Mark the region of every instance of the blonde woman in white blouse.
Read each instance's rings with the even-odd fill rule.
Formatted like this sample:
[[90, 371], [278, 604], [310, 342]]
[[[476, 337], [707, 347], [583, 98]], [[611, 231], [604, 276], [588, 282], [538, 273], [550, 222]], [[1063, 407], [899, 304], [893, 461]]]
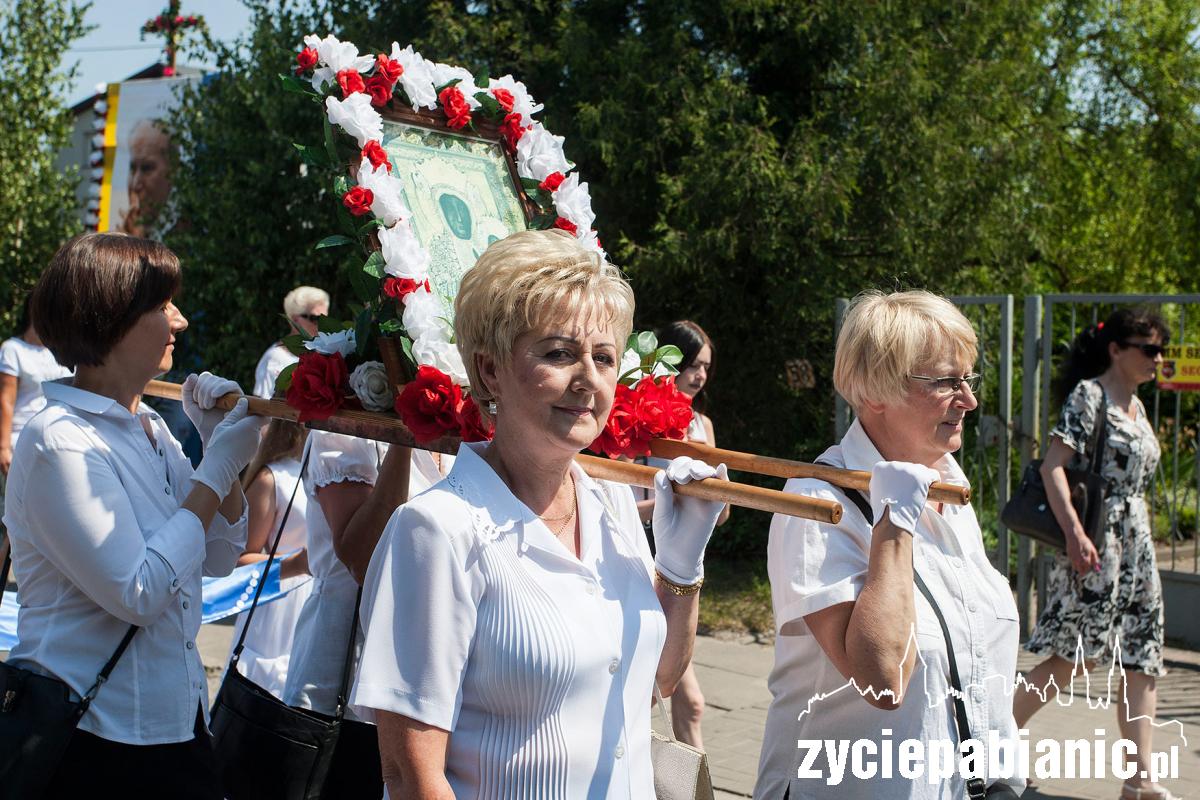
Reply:
[[[966, 798], [962, 776], [931, 780], [923, 770], [915, 780], [895, 767], [889, 776], [879, 764], [901, 764], [894, 750], [885, 756], [880, 751], [913, 739], [926, 754], [937, 741], [957, 752], [957, 736], [949, 691], [947, 645], [933, 608], [914, 587], [914, 571], [924, 580], [946, 620], [960, 676], [971, 736], [986, 743], [982, 764], [987, 765], [989, 730], [1005, 741], [1016, 737], [1011, 701], [1018, 645], [1016, 605], [1006, 580], [989, 563], [973, 508], [926, 502], [932, 481], [967, 484], [952, 454], [960, 448], [967, 414], [977, 407], [976, 336], [968, 320], [948, 301], [922, 290], [889, 294], [867, 293], [856, 299], [844, 320], [835, 352], [834, 384], [858, 414], [846, 435], [818, 459], [835, 466], [871, 472], [869, 520], [845, 492], [817, 479], [790, 479], [784, 491], [843, 502], [845, 513], [837, 525], [776, 515], [771, 524], [768, 556], [776, 629], [775, 664], [768, 682], [772, 693], [754, 797], [764, 800], [844, 800]], [[796, 744], [811, 739], [875, 743], [877, 769], [861, 779], [847, 769], [839, 783], [825, 781], [838, 770], [824, 757]], [[1022, 766], [1000, 752], [1003, 774], [985, 778], [989, 793], [1024, 789]]]
[[[385, 781], [392, 798], [649, 798], [654, 794], [650, 757], [650, 711], [654, 681], [668, 695], [691, 657], [704, 550], [722, 505], [675, 497], [661, 472], [655, 527], [657, 557], [652, 560], [630, 488], [591, 480], [574, 463], [574, 456], [593, 441], [605, 422], [615, 393], [622, 347], [632, 323], [633, 294], [617, 270], [563, 231], [524, 231], [492, 244], [463, 279], [455, 304], [456, 339], [477, 396], [496, 424], [493, 442], [463, 445], [448, 478], [403, 506], [392, 519], [370, 563], [364, 594], [365, 644], [352, 703], [377, 718]], [[725, 472], [682, 458], [666, 470], [673, 481], [684, 482]]]
[[42, 338], [60, 363], [76, 369], [75, 377], [44, 384], [47, 406], [23, 430], [9, 477], [5, 518], [12, 540], [13, 570], [22, 607], [10, 663], [61, 680], [77, 695], [85, 693], [132, 623], [140, 628], [81, 720], [47, 794], [53, 797], [117, 796], [221, 799], [207, 726], [207, 682], [195, 640], [201, 624], [201, 576], [229, 574], [246, 540], [245, 502], [236, 477], [254, 455], [263, 418], [247, 417], [244, 399], [227, 415], [212, 405], [237, 385], [211, 375], [190, 376], [184, 385], [184, 407], [206, 446], [203, 459], [195, 471], [160, 416], [139, 401], [147, 381], [171, 369], [174, 339], [188, 324], [172, 300], [182, 282], [178, 259], [162, 244], [117, 234], [85, 234], [68, 241], [55, 256], [34, 289], [33, 312]]

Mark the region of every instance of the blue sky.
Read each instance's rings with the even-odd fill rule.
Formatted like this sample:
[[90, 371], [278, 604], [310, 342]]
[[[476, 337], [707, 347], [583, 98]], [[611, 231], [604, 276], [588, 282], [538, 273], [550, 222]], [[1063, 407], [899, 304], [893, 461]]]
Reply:
[[[161, 56], [163, 41], [162, 37], [139, 38], [142, 23], [167, 9], [167, 0], [95, 0], [86, 15], [87, 22], [96, 27], [72, 46], [64, 56], [64, 66], [78, 61], [80, 72], [66, 99], [72, 105], [93, 94], [96, 84], [119, 81], [159, 60]], [[212, 34], [219, 40], [232, 40], [249, 25], [250, 13], [238, 0], [182, 0], [181, 11], [183, 15], [196, 14], [204, 16]], [[206, 60], [185, 52], [179, 59], [180, 64], [206, 66]]]

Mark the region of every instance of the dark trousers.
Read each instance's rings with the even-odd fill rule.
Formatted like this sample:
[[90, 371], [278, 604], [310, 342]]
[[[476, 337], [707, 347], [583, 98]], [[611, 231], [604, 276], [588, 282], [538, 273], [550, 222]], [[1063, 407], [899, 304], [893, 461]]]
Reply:
[[175, 800], [222, 800], [223, 794], [217, 774], [211, 738], [204, 726], [203, 716], [198, 712], [192, 740], [180, 743], [156, 745], [133, 745], [110, 741], [81, 730], [76, 731], [45, 797], [49, 800], [87, 798], [171, 798]]
[[321, 796], [323, 800], [377, 800], [383, 796], [383, 786], [376, 726], [356, 721], [342, 720], [333, 757]]

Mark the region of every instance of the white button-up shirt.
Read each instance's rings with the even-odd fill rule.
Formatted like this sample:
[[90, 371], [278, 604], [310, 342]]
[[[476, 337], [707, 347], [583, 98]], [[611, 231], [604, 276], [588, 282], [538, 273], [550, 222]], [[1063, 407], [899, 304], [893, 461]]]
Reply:
[[[925, 774], [914, 780], [899, 775], [895, 750], [904, 739], [929, 741], [944, 740], [957, 752], [944, 636], [930, 605], [914, 586], [918, 661], [900, 708], [887, 711], [870, 706], [832, 663], [808, 629], [803, 617], [837, 604], [856, 600], [867, 578], [872, 528], [857, 507], [825, 482], [812, 479], [789, 479], [784, 491], [843, 503], [844, 517], [835, 525], [776, 514], [770, 528], [768, 563], [776, 625], [775, 663], [768, 683], [774, 699], [769, 709], [754, 798], [781, 800], [790, 786], [790, 799], [825, 798], [874, 800], [879, 797], [928, 800], [966, 797], [961, 777], [931, 784]], [[996, 730], [1002, 739], [1016, 740], [1011, 698], [1018, 647], [1017, 609], [1007, 582], [988, 562], [973, 507], [944, 505], [940, 514], [929, 504], [919, 521], [913, 544], [915, 569], [927, 584], [946, 620], [954, 649], [972, 734], [987, 747], [988, 730]], [[796, 776], [808, 751], [797, 740], [865, 740], [892, 748], [892, 778], [857, 779], [848, 765], [840, 785]], [[819, 460], [838, 466], [868, 471], [883, 458], [856, 420], [839, 445], [829, 448]], [[966, 485], [964, 474], [949, 454], [936, 465], [942, 481]], [[823, 754], [810, 766], [827, 776], [831, 769]], [[1024, 777], [1016, 767], [1017, 776], [1003, 781], [1023, 791]]]
[[373, 709], [390, 711], [450, 731], [445, 773], [457, 798], [652, 798], [654, 794], [650, 755], [650, 714], [653, 683], [665, 637], [666, 622], [651, 580], [652, 560], [630, 488], [601, 484], [575, 467], [582, 556], [577, 560], [480, 458], [485, 444], [463, 444], [449, 477], [400, 508], [391, 520], [369, 566], [363, 597], [364, 651], [351, 702], [364, 714]]
[[[228, 575], [245, 546], [246, 514], [232, 526], [218, 512], [207, 533], [196, 516], [179, 505], [191, 490], [192, 466], [160, 417], [144, 404], [134, 415], [113, 400], [69, 385], [71, 379], [43, 384], [48, 406], [25, 427], [8, 481], [4, 521], [11, 537], [14, 576], [19, 586], [18, 642], [10, 654], [10, 663], [64, 680], [80, 696], [88, 690], [132, 623], [141, 627], [78, 726], [107, 740], [139, 745], [182, 742], [193, 738], [197, 711], [207, 707], [207, 681], [195, 640], [202, 620], [201, 576]], [[155, 445], [148, 439], [143, 421], [153, 433]]]

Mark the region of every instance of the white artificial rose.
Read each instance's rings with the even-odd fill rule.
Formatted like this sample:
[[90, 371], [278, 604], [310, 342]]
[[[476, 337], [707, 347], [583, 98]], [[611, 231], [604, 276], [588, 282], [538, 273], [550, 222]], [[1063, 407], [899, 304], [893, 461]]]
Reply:
[[551, 174], [557, 172], [565, 174], [573, 165], [566, 159], [563, 149], [564, 138], [552, 134], [539, 124], [535, 124], [533, 128], [525, 132], [517, 143], [517, 154], [518, 172], [521, 177], [542, 181]]
[[473, 110], [479, 108], [481, 104], [473, 95], [483, 90], [474, 84], [474, 78], [469, 71], [464, 68], [435, 62], [432, 67], [432, 76], [434, 87], [441, 87], [456, 79], [460, 80], [456, 87], [463, 93], [469, 107]]
[[331, 333], [318, 333], [311, 339], [303, 342], [306, 349], [327, 355], [331, 355], [335, 353], [341, 353], [344, 357], [348, 357], [355, 352], [357, 346], [355, 333], [354, 329], [345, 329]]
[[619, 377], [625, 380], [635, 382], [643, 377], [644, 373], [640, 369], [641, 361], [641, 357], [636, 350], [631, 348], [627, 350], [623, 353], [619, 369]]
[[401, 50], [396, 42], [392, 44], [391, 59], [400, 63], [403, 68], [399, 81], [414, 109], [424, 108], [432, 110], [437, 108], [437, 96], [432, 71], [433, 65], [413, 50], [412, 44]]
[[412, 347], [413, 357], [419, 365], [425, 365], [434, 367], [447, 374], [454, 383], [460, 386], [469, 386], [469, 381], [461, 355], [456, 345], [444, 340], [431, 337], [415, 340]]
[[541, 111], [545, 107], [541, 104], [535, 104], [532, 97], [523, 83], [517, 81], [510, 75], [507, 75], [489, 80], [489, 90], [504, 89], [511, 93], [514, 99], [512, 112], [520, 115], [520, 122], [522, 127], [533, 125], [534, 121], [532, 115]]
[[357, 91], [342, 101], [333, 96], [327, 97], [325, 103], [330, 123], [339, 127], [355, 139], [361, 148], [369, 141], [374, 140], [379, 141], [382, 137], [382, 118], [371, 104], [370, 94]]
[[402, 323], [409, 337], [414, 341], [425, 339], [436, 339], [449, 342], [452, 336], [452, 328], [447, 318], [447, 313], [440, 299], [434, 294], [424, 291], [413, 291], [404, 298], [405, 307], [402, 316]]
[[375, 168], [367, 158], [363, 158], [357, 175], [359, 185], [372, 191], [373, 197], [371, 208], [372, 213], [386, 225], [389, 226], [409, 217], [411, 213], [401, 198], [402, 187], [401, 181], [389, 172], [386, 165]]
[[590, 195], [587, 183], [581, 183], [577, 173], [572, 173], [564, 180], [553, 194], [554, 205], [559, 216], [575, 224], [579, 234], [589, 232], [592, 228], [595, 219], [595, 215], [591, 207]]
[[601, 259], [607, 260], [607, 252], [601, 247], [598, 236], [595, 230], [590, 230], [578, 229], [575, 235], [578, 242], [587, 249], [597, 253]]
[[317, 50], [319, 66], [314, 71], [311, 83], [318, 92], [325, 82], [336, 83], [336, 74], [343, 70], [352, 69], [362, 73], [370, 70], [376, 61], [371, 55], [359, 56], [357, 47], [349, 42], [341, 42], [332, 35], [328, 35], [322, 40], [313, 35], [304, 37], [304, 44]]
[[430, 255], [420, 243], [407, 220], [403, 220], [392, 226], [380, 229], [378, 233], [385, 262], [385, 271], [388, 275], [399, 278], [408, 278], [421, 283], [427, 278], [430, 263]]
[[369, 361], [361, 364], [353, 370], [349, 377], [349, 383], [352, 389], [366, 410], [375, 411], [388, 411], [393, 409], [393, 395], [386, 371], [382, 362]]

